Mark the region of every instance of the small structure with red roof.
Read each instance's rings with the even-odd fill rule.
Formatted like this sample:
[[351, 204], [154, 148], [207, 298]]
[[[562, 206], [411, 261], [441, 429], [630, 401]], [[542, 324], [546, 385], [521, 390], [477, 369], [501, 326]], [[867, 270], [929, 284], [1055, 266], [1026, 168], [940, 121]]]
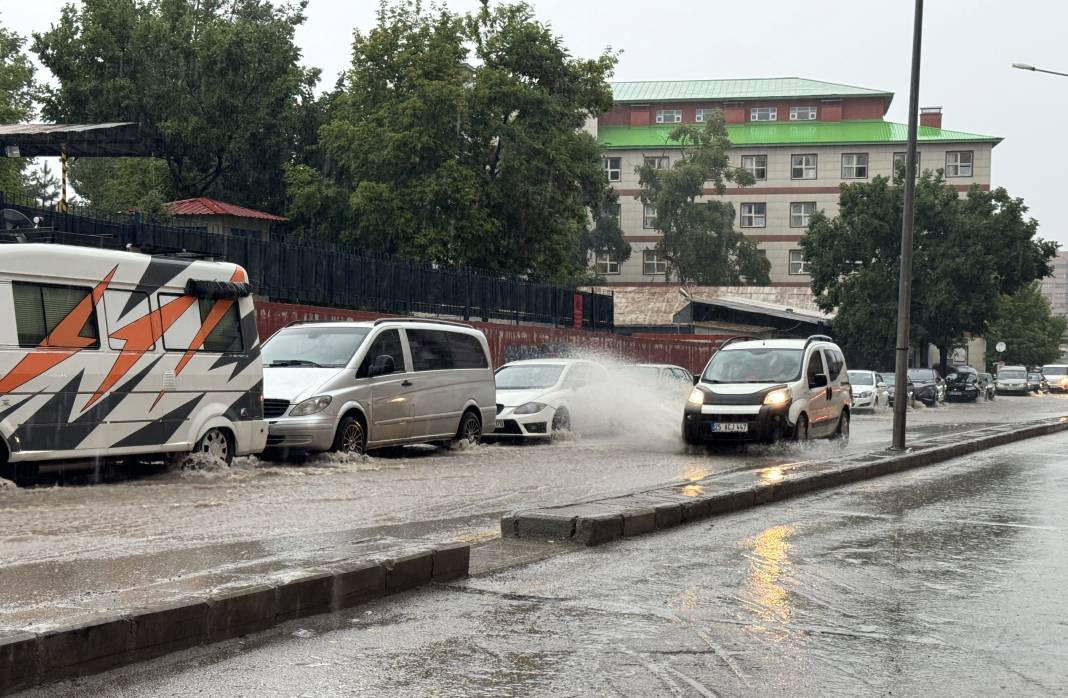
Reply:
[[164, 208], [175, 217], [175, 223], [178, 227], [199, 229], [208, 232], [269, 239], [272, 224], [288, 221], [284, 217], [219, 201], [208, 197], [198, 197], [165, 203]]

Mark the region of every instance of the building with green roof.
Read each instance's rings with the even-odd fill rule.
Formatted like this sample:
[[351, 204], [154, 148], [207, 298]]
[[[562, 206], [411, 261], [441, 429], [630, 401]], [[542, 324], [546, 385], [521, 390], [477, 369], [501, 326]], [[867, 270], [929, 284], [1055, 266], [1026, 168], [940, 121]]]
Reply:
[[[595, 260], [595, 269], [609, 285], [670, 284], [665, 265], [652, 251], [661, 235], [651, 227], [654, 212], [644, 209], [634, 197], [638, 190], [637, 168], [649, 157], [659, 166], [669, 166], [682, 152], [669, 136], [680, 123], [701, 123], [715, 110], [723, 113], [731, 143], [731, 164], [749, 170], [757, 181], [751, 188], [729, 188], [724, 196], [736, 206], [736, 228], [757, 241], [770, 260], [773, 286], [809, 286], [798, 243], [815, 211], [836, 215], [840, 184], [891, 175], [904, 157], [907, 126], [884, 119], [894, 93], [882, 90], [794, 77], [788, 78], [618, 82], [612, 84], [615, 106], [588, 126], [602, 146], [606, 173], [619, 194], [621, 226], [634, 251], [630, 260], [620, 263], [603, 254]], [[943, 171], [948, 182], [965, 192], [974, 184], [989, 189], [992, 150], [1000, 137], [943, 129], [941, 107], [921, 109], [919, 136], [919, 168]]]

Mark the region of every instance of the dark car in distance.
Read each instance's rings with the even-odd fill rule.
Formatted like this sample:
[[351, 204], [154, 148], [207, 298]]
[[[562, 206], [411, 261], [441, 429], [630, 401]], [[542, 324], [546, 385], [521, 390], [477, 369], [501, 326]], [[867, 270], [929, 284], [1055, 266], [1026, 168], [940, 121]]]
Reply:
[[995, 382], [992, 374], [986, 373], [980, 373], [978, 379], [980, 388], [985, 399], [992, 400], [996, 398], [996, 391]]
[[1049, 392], [1049, 384], [1041, 372], [1028, 372], [1026, 381], [1026, 385], [1029, 392], [1037, 393], [1042, 392]]
[[980, 396], [979, 375], [975, 369], [970, 367], [957, 367], [950, 371], [946, 378], [946, 401], [965, 401], [976, 402]]
[[913, 385], [913, 392], [914, 398], [922, 402], [929, 407], [935, 406], [939, 402], [945, 400], [945, 382], [934, 368], [914, 368], [908, 370], [908, 379]]
[[[896, 384], [895, 373], [878, 373], [879, 380], [887, 386], [888, 404], [891, 408], [894, 404], [894, 400], [896, 389]], [[907, 393], [906, 398], [906, 404], [910, 406], [914, 406], [914, 387], [912, 381], [907, 379], [906, 382]]]

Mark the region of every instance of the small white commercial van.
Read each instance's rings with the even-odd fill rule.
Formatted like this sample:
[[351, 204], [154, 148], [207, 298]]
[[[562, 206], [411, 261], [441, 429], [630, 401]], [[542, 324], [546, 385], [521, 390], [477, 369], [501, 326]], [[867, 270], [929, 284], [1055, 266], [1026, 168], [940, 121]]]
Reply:
[[840, 438], [843, 442], [848, 441], [851, 404], [851, 391], [843, 353], [829, 336], [814, 335], [806, 339], [767, 339], [739, 338], [727, 340], [710, 360], [691, 394], [685, 407], [682, 432], [685, 442], [695, 445], [724, 441], [761, 442], [773, 443], [780, 439]]
[[468, 325], [446, 321], [387, 318], [368, 322], [309, 322], [287, 325], [265, 341], [263, 348], [265, 415], [269, 423], [268, 447], [273, 454], [332, 451], [358, 453], [389, 446], [462, 440], [475, 443], [494, 429], [495, 387], [487, 341], [482, 332]]
[[262, 375], [254, 309], [245, 270], [233, 264], [50, 244], [0, 244], [0, 467], [6, 476], [26, 483], [35, 479], [40, 463], [198, 451], [229, 462], [234, 456], [262, 451], [267, 434], [262, 415]]

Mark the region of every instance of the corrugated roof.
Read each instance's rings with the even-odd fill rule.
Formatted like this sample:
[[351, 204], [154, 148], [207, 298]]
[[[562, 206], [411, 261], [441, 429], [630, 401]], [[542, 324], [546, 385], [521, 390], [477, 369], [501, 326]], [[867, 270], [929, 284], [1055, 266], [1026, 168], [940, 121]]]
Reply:
[[272, 221], [287, 221], [287, 218], [219, 201], [206, 197], [198, 197], [171, 202], [164, 205], [171, 214], [177, 216], [190, 215], [226, 215], [243, 218], [256, 219]]
[[[732, 145], [739, 146], [820, 144], [825, 145], [863, 143], [905, 143], [907, 139], [907, 124], [878, 120], [857, 120], [834, 122], [811, 122], [804, 124], [793, 122], [770, 122], [731, 124], [726, 126]], [[663, 147], [670, 144], [669, 136], [678, 124], [661, 124], [646, 126], [598, 126], [598, 140], [603, 148]], [[918, 130], [918, 142], [988, 142], [999, 143], [1002, 139], [997, 137], [922, 126]]]
[[782, 287], [760, 286], [724, 287], [706, 286], [644, 286], [626, 287], [615, 286], [594, 289], [614, 294], [614, 318], [616, 326], [662, 326], [671, 325], [676, 314], [694, 299], [709, 299], [724, 298], [733, 300], [768, 304], [773, 307], [792, 309], [796, 312], [818, 317], [828, 317], [817, 306], [810, 287]]
[[40, 123], [6, 124], [0, 125], [0, 156], [7, 147], [18, 147], [20, 157], [57, 156], [64, 152], [73, 157], [115, 157], [156, 155], [163, 145], [157, 133], [135, 122], [114, 122], [97, 124], [60, 124]]
[[615, 102], [638, 102], [745, 99], [772, 98], [876, 96], [892, 98], [893, 92], [795, 77], [781, 78], [700, 80], [616, 82], [611, 83]]

